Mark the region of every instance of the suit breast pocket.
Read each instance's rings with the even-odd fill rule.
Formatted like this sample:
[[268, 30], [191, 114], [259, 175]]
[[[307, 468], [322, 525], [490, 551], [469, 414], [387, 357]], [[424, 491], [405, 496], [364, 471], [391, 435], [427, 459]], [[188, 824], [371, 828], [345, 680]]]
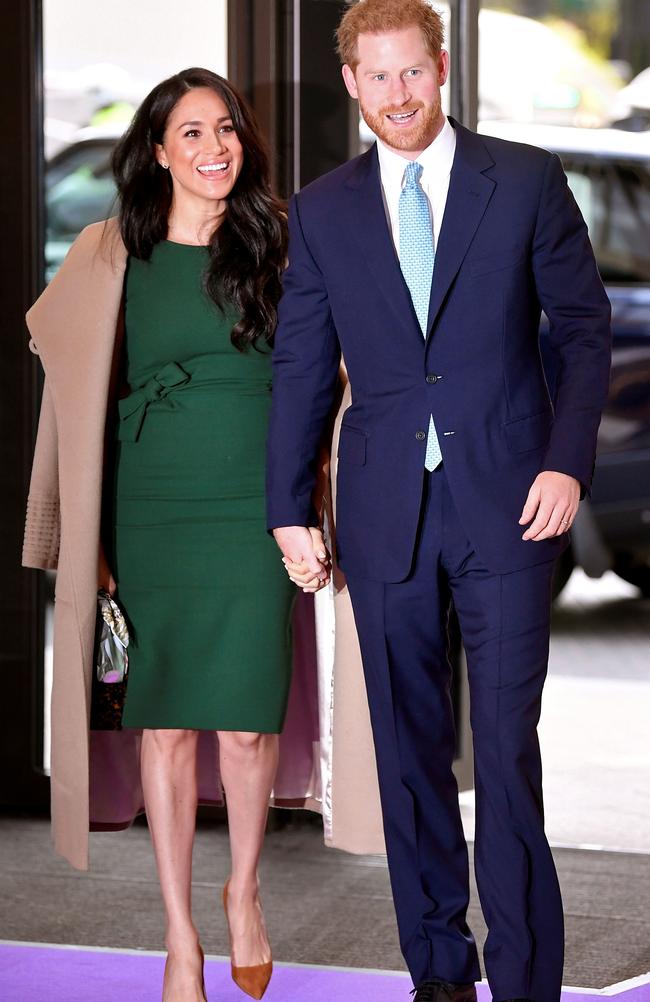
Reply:
[[341, 427], [338, 449], [338, 458], [340, 462], [357, 466], [361, 466], [365, 465], [366, 459], [367, 437], [366, 433], [359, 429], [343, 424]]
[[506, 270], [515, 266], [523, 259], [523, 252], [521, 248], [516, 248], [509, 251], [496, 253], [492, 255], [475, 258], [466, 262], [466, 266], [469, 272], [472, 277], [477, 277], [499, 271]]
[[520, 453], [545, 448], [549, 440], [553, 422], [553, 415], [551, 411], [545, 411], [510, 421], [504, 425], [506, 439], [511, 452]]

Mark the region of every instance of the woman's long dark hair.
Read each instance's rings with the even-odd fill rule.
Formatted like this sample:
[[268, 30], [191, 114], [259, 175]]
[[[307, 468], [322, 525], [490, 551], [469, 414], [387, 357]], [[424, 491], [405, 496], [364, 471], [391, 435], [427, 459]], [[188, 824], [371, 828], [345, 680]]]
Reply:
[[242, 314], [231, 335], [232, 344], [242, 351], [259, 340], [271, 341], [277, 321], [277, 306], [281, 291], [281, 274], [286, 263], [287, 245], [287, 227], [284, 206], [271, 192], [268, 153], [251, 109], [227, 80], [204, 68], [189, 68], [158, 84], [141, 104], [129, 128], [114, 150], [112, 165], [118, 189], [120, 232], [128, 253], [140, 259], [149, 260], [155, 244], [167, 238], [169, 213], [172, 205], [172, 179], [156, 160], [154, 145], [162, 143], [170, 113], [185, 93], [194, 88], [210, 88], [224, 101], [244, 152], [242, 169], [228, 198], [226, 212], [220, 225], [211, 236], [205, 282], [206, 291], [220, 309], [226, 299]]

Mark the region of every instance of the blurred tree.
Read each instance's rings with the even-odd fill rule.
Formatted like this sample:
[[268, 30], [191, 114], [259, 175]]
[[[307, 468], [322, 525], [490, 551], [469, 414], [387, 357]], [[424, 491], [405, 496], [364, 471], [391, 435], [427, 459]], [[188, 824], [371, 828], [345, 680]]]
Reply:
[[[637, 48], [643, 48], [643, 44], [639, 47], [639, 40], [645, 38], [646, 47], [650, 37], [650, 24], [643, 14], [648, 5], [648, 0], [483, 0], [483, 6], [501, 10], [545, 21], [563, 20], [575, 26], [583, 32], [588, 47], [603, 59], [617, 58], [629, 60], [629, 56], [614, 53], [614, 42], [618, 38], [619, 28], [625, 19], [631, 42], [636, 42]], [[644, 59], [640, 52], [636, 54], [636, 61]]]
[[514, 12], [530, 17], [538, 19], [542, 18], [547, 15], [549, 3], [548, 0], [513, 0], [512, 4], [505, 5]]

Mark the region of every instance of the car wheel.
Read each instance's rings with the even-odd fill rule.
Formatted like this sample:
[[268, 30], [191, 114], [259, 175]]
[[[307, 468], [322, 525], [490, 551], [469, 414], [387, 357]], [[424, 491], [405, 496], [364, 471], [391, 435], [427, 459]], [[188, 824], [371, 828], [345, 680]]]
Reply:
[[556, 600], [568, 582], [575, 565], [571, 547], [568, 547], [563, 553], [556, 563], [553, 579], [552, 588], [552, 596], [554, 602]]
[[628, 554], [617, 554], [614, 560], [613, 569], [618, 576], [629, 583], [637, 587], [645, 598], [650, 597], [650, 562], [642, 558], [634, 557]]

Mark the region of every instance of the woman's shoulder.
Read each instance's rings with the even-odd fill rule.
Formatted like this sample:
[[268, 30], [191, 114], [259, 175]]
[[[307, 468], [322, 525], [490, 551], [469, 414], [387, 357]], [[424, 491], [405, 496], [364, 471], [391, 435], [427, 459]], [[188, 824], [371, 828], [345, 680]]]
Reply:
[[113, 217], [107, 220], [94, 223], [84, 228], [74, 241], [57, 273], [27, 313], [28, 326], [32, 326], [38, 319], [43, 309], [48, 310], [59, 301], [65, 305], [71, 292], [81, 287], [87, 287], [89, 283], [99, 272], [111, 282], [121, 282], [126, 265], [127, 251], [121, 238], [118, 220]]
[[121, 237], [118, 217], [110, 217], [109, 219], [96, 222], [85, 227], [72, 243], [59, 270], [52, 281], [56, 283], [60, 276], [67, 276], [98, 266], [108, 267], [117, 272], [123, 271], [126, 264], [127, 252]]
[[90, 224], [83, 229], [71, 246], [66, 259], [89, 258], [98, 253], [106, 260], [110, 261], [116, 256], [126, 258], [126, 249], [122, 240], [118, 217], [110, 217], [110, 218]]
[[119, 231], [119, 221], [117, 216], [113, 216], [87, 225], [80, 233], [75, 242], [76, 243], [81, 241], [98, 243], [107, 233], [111, 235]]
[[59, 275], [70, 276], [78, 272], [83, 272], [97, 268], [108, 268], [117, 275], [124, 272], [127, 260], [127, 252], [121, 236], [118, 217], [112, 217], [86, 226], [72, 243], [59, 272], [54, 278], [55, 283]]

